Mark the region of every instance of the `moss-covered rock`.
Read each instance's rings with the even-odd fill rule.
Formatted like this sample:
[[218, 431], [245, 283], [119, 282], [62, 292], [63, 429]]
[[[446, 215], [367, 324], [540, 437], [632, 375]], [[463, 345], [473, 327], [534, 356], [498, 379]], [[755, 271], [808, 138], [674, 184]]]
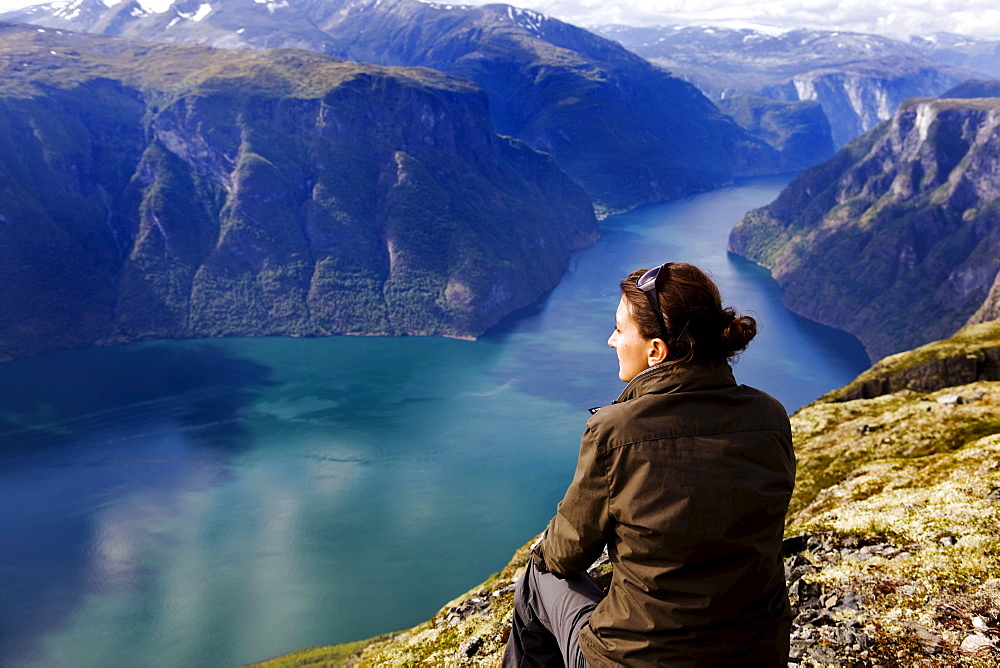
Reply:
[[860, 398], [870, 398], [906, 389], [929, 391], [982, 380], [1000, 380], [1000, 319], [964, 327], [949, 339], [933, 342], [916, 349], [884, 358], [847, 385], [824, 395], [820, 401], [842, 401]]

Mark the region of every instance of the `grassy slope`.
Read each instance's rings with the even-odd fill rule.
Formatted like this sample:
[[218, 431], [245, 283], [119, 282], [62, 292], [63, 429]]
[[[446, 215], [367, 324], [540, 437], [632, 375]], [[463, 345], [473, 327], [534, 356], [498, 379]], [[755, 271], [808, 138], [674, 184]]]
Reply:
[[[818, 570], [805, 578], [821, 588], [823, 598], [850, 594], [863, 600], [860, 610], [835, 613], [836, 624], [864, 630], [873, 644], [861, 650], [832, 646], [843, 665], [1000, 665], [1000, 653], [967, 653], [959, 645], [974, 629], [975, 617], [996, 621], [1000, 606], [1000, 382], [979, 382], [922, 393], [906, 390], [881, 397], [843, 402], [817, 400], [791, 418], [798, 459], [798, 479], [787, 531], [788, 536], [806, 533], [836, 544], [891, 544], [900, 555], [861, 559], [808, 551], [802, 554]], [[261, 664], [269, 667], [365, 665], [498, 665], [509, 624], [514, 578], [527, 561], [525, 544], [502, 572], [445, 606], [432, 620], [406, 631], [351, 644], [300, 651]], [[1000, 345], [1000, 323], [962, 329], [953, 338], [930, 345], [951, 354], [957, 349]], [[928, 353], [923, 349], [885, 359], [868, 372], [922, 362]], [[475, 635], [483, 644], [471, 657], [461, 651], [462, 643]], [[936, 400], [948, 394], [961, 394], [962, 404], [941, 403]], [[801, 665], [825, 665], [824, 661], [806, 654]], [[476, 613], [474, 599], [490, 602], [487, 611]], [[922, 642], [916, 627], [937, 639]]]

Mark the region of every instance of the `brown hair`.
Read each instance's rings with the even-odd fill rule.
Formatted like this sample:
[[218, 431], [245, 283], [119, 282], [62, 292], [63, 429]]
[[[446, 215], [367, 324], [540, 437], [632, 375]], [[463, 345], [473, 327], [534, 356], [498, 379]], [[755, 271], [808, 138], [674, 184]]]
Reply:
[[[684, 363], [695, 361], [703, 362], [734, 358], [745, 349], [757, 333], [756, 319], [748, 315], [740, 315], [731, 307], [722, 308], [720, 293], [714, 282], [702, 271], [693, 265], [676, 262], [663, 265], [656, 282], [661, 313], [666, 327], [667, 345], [669, 349], [668, 361]], [[639, 268], [621, 282], [621, 290], [631, 316], [637, 325], [640, 334], [646, 339], [662, 337], [659, 323], [647, 296], [637, 287], [636, 282], [647, 270]]]

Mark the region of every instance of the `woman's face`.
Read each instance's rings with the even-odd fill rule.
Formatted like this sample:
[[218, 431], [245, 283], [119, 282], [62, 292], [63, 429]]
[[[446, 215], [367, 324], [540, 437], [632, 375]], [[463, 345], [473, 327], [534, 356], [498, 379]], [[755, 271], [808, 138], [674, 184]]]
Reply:
[[652, 342], [660, 339], [646, 340], [640, 334], [638, 328], [631, 315], [626, 300], [622, 297], [618, 306], [615, 317], [616, 328], [608, 340], [608, 345], [616, 350], [619, 363], [619, 378], [625, 382], [629, 382], [640, 372], [661, 361], [656, 347]]

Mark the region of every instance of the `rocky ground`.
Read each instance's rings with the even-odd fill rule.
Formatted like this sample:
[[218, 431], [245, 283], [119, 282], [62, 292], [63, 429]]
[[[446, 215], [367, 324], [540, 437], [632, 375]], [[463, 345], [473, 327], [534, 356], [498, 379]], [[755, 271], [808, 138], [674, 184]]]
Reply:
[[[792, 634], [792, 666], [1000, 666], [1000, 381], [979, 381], [930, 391], [903, 390], [874, 398], [839, 401], [825, 398], [802, 409], [791, 419], [799, 464], [797, 487], [784, 543], [786, 576], [795, 616]], [[501, 572], [442, 608], [434, 618], [412, 629], [354, 644], [300, 651], [264, 664], [270, 666], [337, 665], [399, 665], [498, 666], [510, 625], [514, 584], [527, 561], [527, 543]], [[978, 328], [978, 338], [998, 336], [997, 327]]]

